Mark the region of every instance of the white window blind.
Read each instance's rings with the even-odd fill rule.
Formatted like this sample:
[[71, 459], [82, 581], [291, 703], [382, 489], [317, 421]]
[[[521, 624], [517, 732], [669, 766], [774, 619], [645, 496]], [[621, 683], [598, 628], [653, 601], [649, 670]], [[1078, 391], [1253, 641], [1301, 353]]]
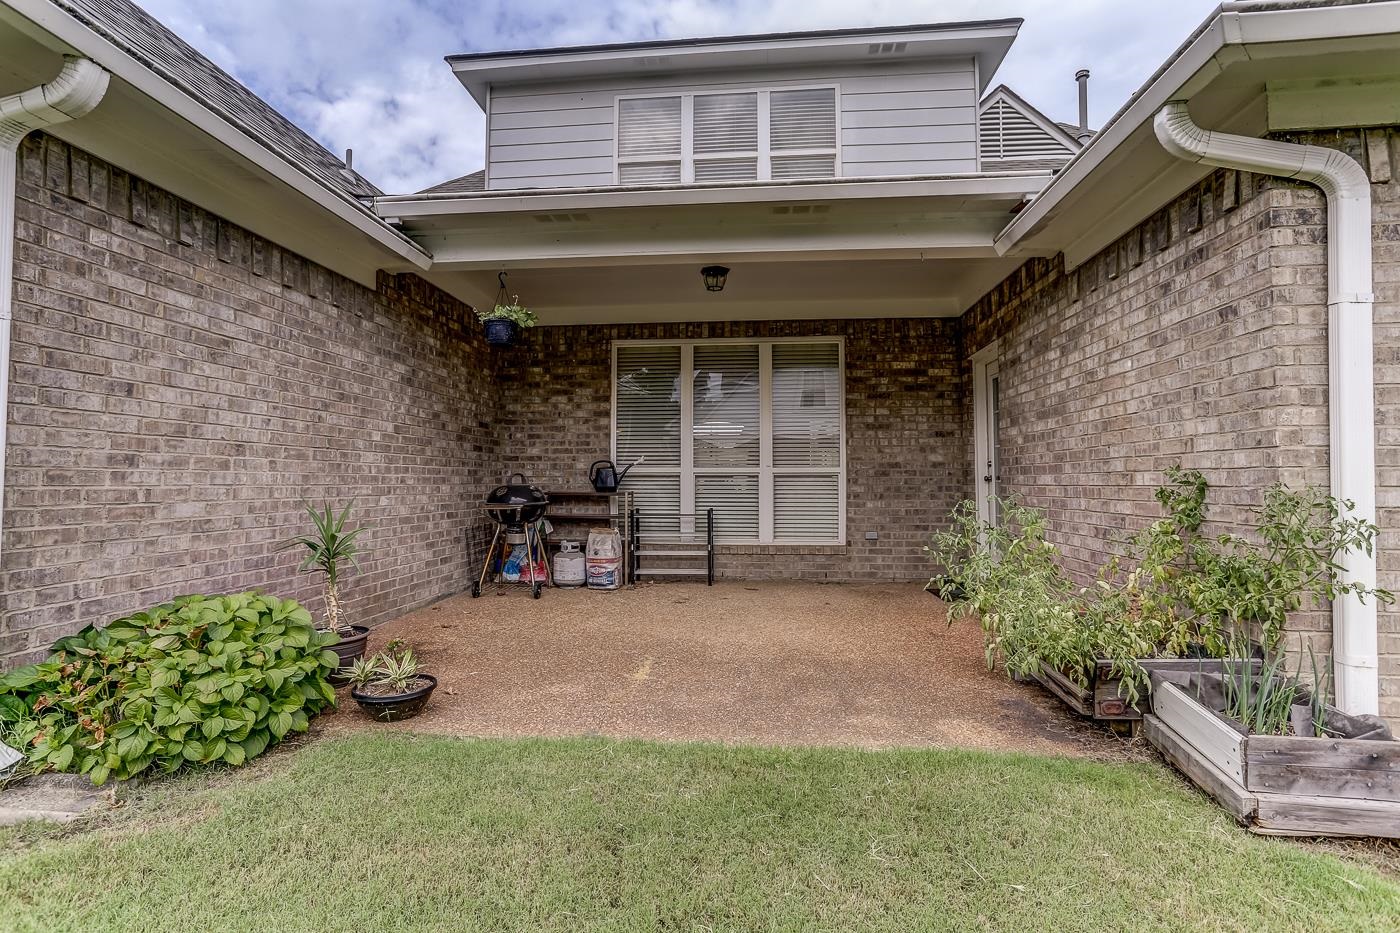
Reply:
[[770, 126], [771, 178], [834, 177], [837, 140], [835, 90], [830, 88], [772, 91], [770, 98]]
[[660, 98], [618, 98], [618, 182], [626, 184], [653, 184], [835, 177], [838, 169], [838, 133], [837, 92], [833, 86], [684, 95]]
[[[615, 386], [616, 402], [615, 461], [625, 465], [640, 461], [645, 470], [640, 467], [627, 474], [627, 488], [635, 495], [635, 505], [646, 514], [662, 517], [674, 526], [681, 511], [681, 476], [682, 454], [681, 419], [681, 348], [673, 345], [630, 345], [617, 348]], [[672, 532], [677, 527], [654, 526]]]
[[717, 540], [732, 542], [783, 543], [838, 543], [844, 537], [844, 384], [840, 341], [816, 340], [625, 342], [616, 344], [614, 458], [623, 465], [643, 456], [647, 458], [627, 476], [627, 484], [651, 525], [665, 518], [678, 528], [685, 524], [680, 518], [714, 509]]
[[624, 184], [646, 184], [679, 183], [682, 179], [682, 97], [622, 99], [618, 107], [618, 181]]

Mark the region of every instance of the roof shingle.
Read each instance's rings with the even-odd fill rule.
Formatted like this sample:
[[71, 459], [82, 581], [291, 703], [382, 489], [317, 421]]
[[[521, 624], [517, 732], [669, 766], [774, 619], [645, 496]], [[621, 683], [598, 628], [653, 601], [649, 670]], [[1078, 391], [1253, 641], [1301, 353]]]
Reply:
[[129, 0], [53, 0], [54, 4], [132, 56], [164, 80], [185, 92], [260, 144], [330, 188], [355, 198], [372, 197], [384, 193], [357, 173], [346, 168], [343, 162], [257, 95]]

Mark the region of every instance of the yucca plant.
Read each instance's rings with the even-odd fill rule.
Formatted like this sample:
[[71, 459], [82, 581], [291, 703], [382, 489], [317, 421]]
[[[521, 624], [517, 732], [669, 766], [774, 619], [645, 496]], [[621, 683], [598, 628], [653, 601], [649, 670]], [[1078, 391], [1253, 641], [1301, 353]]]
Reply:
[[306, 502], [305, 509], [313, 524], [314, 533], [295, 537], [283, 544], [282, 548], [303, 547], [308, 551], [299, 568], [303, 572], [323, 573], [326, 614], [324, 629], [340, 632], [347, 628], [340, 602], [338, 587], [341, 572], [347, 567], [357, 569], [358, 548], [357, 539], [369, 527], [365, 526], [349, 529], [345, 527], [351, 512], [351, 505], [347, 505], [337, 513], [328, 502], [321, 510]]

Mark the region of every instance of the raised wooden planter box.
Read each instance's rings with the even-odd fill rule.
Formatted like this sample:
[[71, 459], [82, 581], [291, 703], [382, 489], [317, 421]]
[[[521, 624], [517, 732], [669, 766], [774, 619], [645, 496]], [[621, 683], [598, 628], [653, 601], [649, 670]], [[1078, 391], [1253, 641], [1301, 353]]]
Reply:
[[[1062, 673], [1042, 665], [1037, 680], [1075, 712], [1097, 720], [1128, 722], [1140, 720], [1143, 714], [1119, 693], [1121, 679], [1113, 673], [1112, 661], [1100, 660], [1096, 664], [1095, 673], [1089, 688], [1080, 687]], [[1166, 673], [1221, 673], [1223, 669], [1220, 659], [1173, 658], [1169, 659], [1145, 659], [1139, 662], [1150, 675], [1154, 671]], [[1147, 696], [1140, 699], [1140, 705], [1147, 705]], [[1254, 661], [1256, 671], [1259, 662]]]
[[[1146, 737], [1169, 761], [1255, 833], [1306, 836], [1320, 835], [1400, 838], [1400, 740], [1249, 735], [1191, 695], [1191, 674], [1153, 673], [1152, 712], [1144, 717], [1143, 728]], [[1353, 735], [1374, 731], [1374, 724], [1328, 708], [1328, 722], [1344, 724]]]

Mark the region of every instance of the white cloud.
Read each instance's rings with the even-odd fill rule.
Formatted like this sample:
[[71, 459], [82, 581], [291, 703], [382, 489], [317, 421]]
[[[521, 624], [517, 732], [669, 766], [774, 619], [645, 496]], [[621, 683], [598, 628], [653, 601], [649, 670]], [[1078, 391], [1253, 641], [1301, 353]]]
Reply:
[[1073, 73], [1082, 66], [1092, 69], [1091, 122], [1098, 126], [1117, 110], [1215, 6], [1213, 0], [1177, 0], [1173, 3], [1124, 3], [1119, 0], [868, 0], [773, 0], [763, 5], [732, 0], [597, 0], [589, 4], [556, 0], [489, 0], [472, 4], [430, 0], [248, 0], [233, 4], [200, 0], [144, 0], [150, 12], [337, 153], [354, 148], [356, 168], [387, 191], [412, 191], [479, 168], [483, 162], [483, 116], [453, 77], [442, 56], [459, 52], [745, 33], [1012, 17], [1025, 18], [1021, 34], [993, 83], [1006, 83], [1055, 119], [1073, 123], [1078, 116]]

